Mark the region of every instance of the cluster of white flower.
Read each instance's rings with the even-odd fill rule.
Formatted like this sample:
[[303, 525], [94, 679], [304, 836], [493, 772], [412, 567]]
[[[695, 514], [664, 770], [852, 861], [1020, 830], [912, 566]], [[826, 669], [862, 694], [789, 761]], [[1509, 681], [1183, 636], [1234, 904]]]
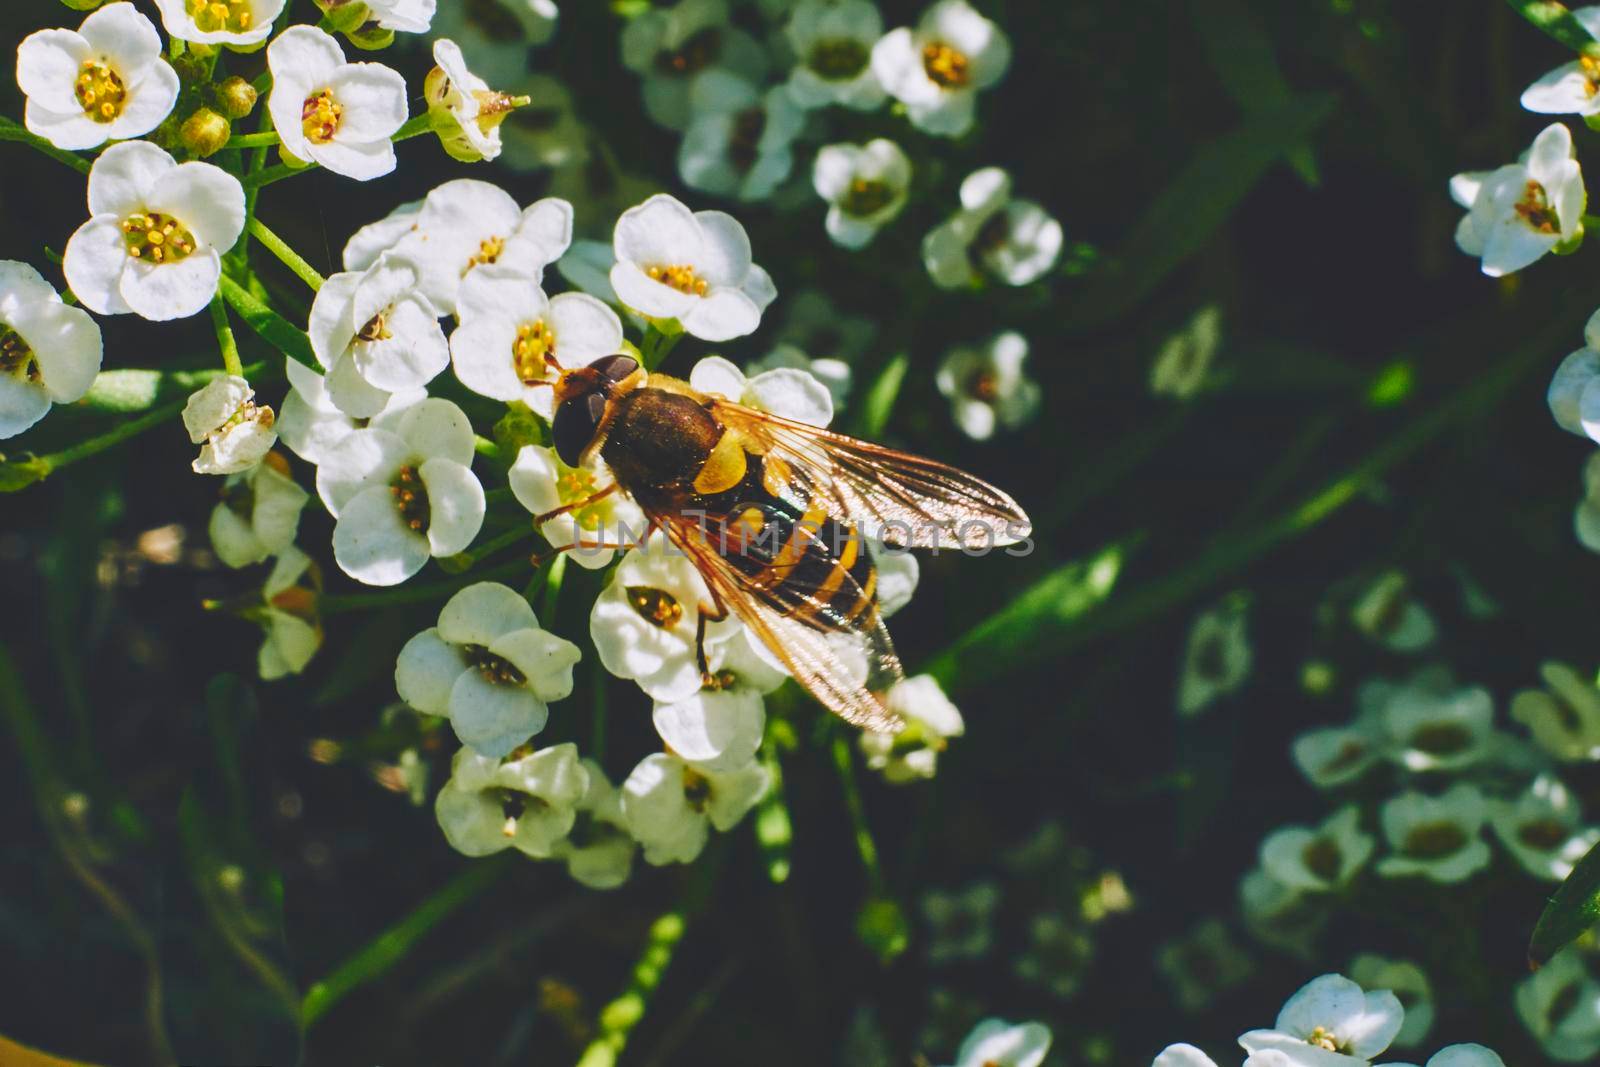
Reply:
[[[1371, 990], [1340, 974], [1325, 974], [1307, 983], [1285, 1003], [1272, 1028], [1248, 1031], [1237, 1040], [1246, 1053], [1243, 1067], [1369, 1067], [1405, 1029], [1408, 1013], [1394, 990], [1383, 987]], [[1426, 1067], [1506, 1067], [1498, 1054], [1483, 1045], [1469, 1043], [1448, 1045], [1427, 1059]], [[1217, 1067], [1217, 1061], [1192, 1044], [1171, 1045], [1155, 1057], [1151, 1067]], [[1412, 1067], [1416, 1065], [1389, 1061], [1380, 1067]]]
[[[395, 688], [413, 710], [447, 719], [462, 744], [435, 810], [448, 841], [471, 856], [509, 848], [562, 861], [587, 885], [621, 885], [637, 846], [650, 864], [687, 863], [767, 792], [765, 697], [787, 678], [770, 649], [734, 618], [711, 618], [713, 598], [693, 564], [647, 533], [643, 515], [597, 457], [572, 468], [549, 445], [557, 376], [618, 353], [658, 357], [683, 334], [719, 343], [755, 334], [778, 292], [741, 223], [726, 211], [696, 210], [624, 173], [554, 80], [527, 78], [526, 45], [548, 39], [558, 16], [550, 0], [440, 5], [431, 0], [319, 0], [320, 25], [283, 25], [284, 0], [158, 1], [169, 49], [152, 21], [127, 2], [102, 5], [75, 30], [43, 30], [20, 44], [17, 71], [31, 133], [66, 152], [104, 148], [87, 167], [88, 217], [64, 248], [67, 302], [30, 266], [0, 263], [0, 436], [12, 436], [87, 392], [101, 366], [101, 336], [89, 313], [171, 321], [211, 309], [226, 369], [190, 396], [181, 419], [198, 451], [193, 470], [223, 479], [209, 528], [217, 557], [230, 568], [263, 566], [268, 575], [240, 613], [263, 630], [259, 670], [266, 679], [304, 671], [322, 643], [322, 572], [297, 542], [302, 511], [315, 499], [332, 519], [331, 558], [354, 581], [383, 588], [409, 581], [433, 560], [457, 574], [535, 531], [578, 566], [606, 571], [589, 618], [599, 665], [649, 696], [662, 751], [643, 757], [618, 786], [570, 743], [535, 748], [554, 703], [570, 696], [581, 648], [541, 627], [525, 593], [489, 580], [458, 586], [432, 626], [399, 653]], [[811, 1], [762, 9], [784, 23], [770, 48], [733, 25], [726, 0], [685, 0], [631, 14], [620, 36], [624, 63], [643, 76], [646, 112], [682, 134], [679, 174], [693, 190], [744, 201], [776, 197], [793, 174], [802, 139], [831, 104], [866, 112], [896, 99], [914, 127], [937, 137], [962, 137], [974, 124], [978, 93], [1001, 79], [1011, 59], [1006, 34], [963, 0], [938, 0], [915, 26], [888, 31], [869, 0]], [[550, 195], [526, 206], [493, 182], [453, 179], [356, 231], [343, 249], [341, 271], [323, 279], [254, 215], [260, 189], [313, 166], [364, 183], [396, 169], [395, 141], [430, 131], [454, 160], [551, 169]], [[798, 422], [827, 426], [849, 394], [852, 359], [874, 331], [813, 293], [794, 301], [774, 346], [744, 369], [712, 354], [686, 376], [693, 387]], [[1062, 228], [1039, 204], [1012, 198], [1009, 174], [991, 166], [961, 184], [959, 211], [926, 236], [922, 256], [935, 286], [1027, 285], [1053, 269], [1062, 248]], [[829, 206], [825, 230], [843, 248], [862, 249], [909, 204], [914, 165], [902, 146], [882, 137], [862, 145], [817, 144], [811, 180]], [[962, 432], [981, 440], [1036, 413], [1041, 390], [1023, 371], [1028, 341], [1010, 331], [949, 353], [935, 375]], [[230, 305], [258, 329], [274, 303], [236, 246], [253, 236], [313, 289], [303, 342], [286, 362], [289, 391], [275, 410], [245, 375], [228, 319]], [[893, 784], [929, 778], [963, 718], [932, 677], [913, 677], [886, 695], [907, 729], [859, 739], [866, 764]], [[430, 34], [434, 66], [417, 95], [390, 66], [346, 56], [385, 48], [397, 33]], [[871, 546], [880, 614], [887, 617], [910, 600], [919, 578], [915, 559]], [[478, 403], [428, 394], [447, 367], [464, 390], [504, 407], [493, 442], [473, 422]], [[227, 53], [262, 52], [266, 71], [254, 84], [225, 74]], [[236, 137], [232, 128], [261, 104], [261, 132]], [[308, 489], [279, 444], [315, 469]], [[617, 530], [634, 530], [642, 543], [606, 542]]]
[[[1600, 719], [1600, 692], [1566, 668], [1554, 663], [1544, 668], [1549, 689], [1518, 693], [1511, 703], [1511, 716], [1531, 729], [1534, 745], [1495, 728], [1492, 696], [1483, 688], [1458, 686], [1442, 666], [1425, 667], [1404, 682], [1370, 681], [1357, 692], [1358, 714], [1352, 722], [1310, 730], [1297, 738], [1291, 749], [1296, 766], [1318, 789], [1351, 797], [1318, 825], [1281, 827], [1261, 842], [1259, 866], [1245, 876], [1239, 888], [1247, 927], [1263, 941], [1296, 954], [1310, 953], [1339, 900], [1369, 868], [1382, 878], [1422, 879], [1445, 885], [1464, 882], [1488, 868], [1494, 856], [1487, 833], [1527, 877], [1559, 883], [1600, 839], [1600, 828], [1586, 823], [1581, 804], [1557, 774], [1552, 761], [1593, 760]], [[1544, 1025], [1523, 1003], [1536, 992], [1548, 1008], [1552, 978], [1542, 971], [1518, 988], [1519, 1013], [1554, 1057], [1574, 1030]], [[1388, 982], [1410, 982], [1426, 993], [1428, 981], [1412, 964], [1394, 962]], [[1390, 797], [1374, 807], [1362, 800], [1381, 777]], [[1574, 1018], [1582, 1021], [1600, 1009], [1600, 986], [1595, 997], [1581, 1002]], [[1584, 1033], [1594, 1041], [1580, 1059], [1600, 1049], [1600, 1023]], [[1576, 961], [1567, 961], [1559, 972], [1574, 980]], [[1574, 1009], [1564, 1001], [1555, 1014], [1564, 1017]]]

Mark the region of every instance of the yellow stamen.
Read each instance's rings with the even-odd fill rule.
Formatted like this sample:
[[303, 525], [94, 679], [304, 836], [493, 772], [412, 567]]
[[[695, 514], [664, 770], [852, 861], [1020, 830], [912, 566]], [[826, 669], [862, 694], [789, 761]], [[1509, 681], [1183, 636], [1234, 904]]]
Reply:
[[109, 123], [121, 114], [126, 101], [126, 90], [119, 74], [103, 60], [89, 59], [84, 61], [75, 84], [75, 95], [86, 115], [97, 123]]
[[176, 219], [159, 212], [149, 212], [128, 217], [122, 223], [125, 245], [130, 257], [158, 264], [181, 261], [196, 249], [195, 236]]
[[966, 85], [970, 79], [970, 60], [965, 54], [943, 42], [931, 42], [923, 48], [924, 68], [930, 80], [943, 88], [958, 88]]
[[708, 290], [708, 282], [698, 277], [692, 265], [667, 265], [665, 266], [650, 266], [646, 272], [651, 279], [668, 286], [684, 294], [704, 296]]
[[304, 99], [302, 107], [302, 122], [304, 135], [314, 144], [327, 144], [334, 138], [342, 120], [343, 107], [334, 99], [332, 90], [326, 88]]

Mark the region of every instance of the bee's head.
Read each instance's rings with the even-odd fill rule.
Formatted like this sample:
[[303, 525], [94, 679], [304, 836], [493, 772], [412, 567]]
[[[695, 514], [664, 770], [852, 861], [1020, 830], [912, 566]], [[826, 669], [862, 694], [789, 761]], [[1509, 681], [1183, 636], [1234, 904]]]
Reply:
[[638, 362], [628, 355], [615, 354], [602, 358], [587, 366], [564, 371], [554, 384], [555, 413], [552, 424], [553, 443], [558, 456], [566, 466], [578, 467], [584, 453], [603, 427], [610, 402], [643, 379], [643, 372]]

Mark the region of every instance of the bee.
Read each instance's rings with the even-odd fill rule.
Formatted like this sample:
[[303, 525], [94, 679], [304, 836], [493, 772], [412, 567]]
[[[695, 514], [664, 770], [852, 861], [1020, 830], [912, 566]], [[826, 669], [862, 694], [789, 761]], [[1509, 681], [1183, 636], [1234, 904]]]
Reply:
[[[577, 468], [598, 454], [615, 480], [587, 497], [535, 518], [538, 524], [619, 491], [632, 498], [650, 522], [645, 537], [659, 529], [698, 569], [712, 601], [698, 608], [696, 651], [701, 673], [711, 685], [704, 649], [706, 624], [735, 615], [784, 663], [797, 681], [832, 712], [865, 729], [895, 733], [904, 723], [886, 704], [886, 693], [905, 675], [877, 606], [877, 571], [864, 539], [868, 533], [892, 548], [986, 548], [1019, 542], [1029, 531], [1028, 517], [1009, 495], [953, 467], [753, 409], [694, 389], [684, 381], [648, 372], [634, 358], [617, 353], [554, 378], [553, 446], [562, 463]], [[640, 604], [635, 609], [681, 611], [683, 606]], [[627, 548], [619, 543], [582, 547]]]

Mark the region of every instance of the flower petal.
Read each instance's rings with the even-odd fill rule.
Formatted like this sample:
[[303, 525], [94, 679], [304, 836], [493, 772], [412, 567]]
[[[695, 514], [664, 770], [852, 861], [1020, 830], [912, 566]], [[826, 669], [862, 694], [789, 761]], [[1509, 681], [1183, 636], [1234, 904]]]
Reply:
[[466, 669], [459, 650], [441, 637], [438, 630], [430, 628], [413, 636], [402, 649], [397, 659], [394, 678], [398, 695], [410, 706], [425, 713], [439, 715], [447, 714], [451, 689], [457, 676]]
[[427, 532], [427, 541], [433, 555], [440, 556], [454, 555], [469, 547], [481, 528], [486, 508], [484, 490], [468, 466], [448, 459], [434, 458], [425, 461], [419, 469], [419, 474], [428, 492], [430, 516]]
[[146, 195], [146, 204], [149, 209], [167, 214], [182, 221], [204, 245], [209, 245], [220, 252], [226, 252], [235, 244], [244, 228], [245, 210], [245, 193], [239, 180], [220, 168], [204, 162], [187, 162], [159, 175]]
[[158, 264], [135, 260], [128, 263], [121, 276], [120, 291], [129, 308], [142, 317], [155, 321], [164, 321], [191, 316], [205, 309], [216, 293], [221, 274], [221, 257], [215, 248], [201, 247], [181, 261]]
[[176, 169], [178, 165], [171, 155], [153, 144], [143, 141], [129, 141], [110, 147], [96, 159], [88, 178], [88, 203], [91, 216], [110, 214], [121, 218], [144, 209], [147, 196], [164, 174]]
[[455, 593], [440, 611], [438, 630], [442, 639], [457, 645], [473, 644], [488, 647], [505, 635], [521, 630], [538, 628], [539, 624], [533, 609], [521, 595], [503, 584], [492, 582], [478, 582]]
[[378, 485], [361, 490], [342, 507], [333, 535], [334, 557], [341, 569], [352, 578], [369, 585], [390, 586], [403, 582], [422, 569], [430, 555], [428, 538], [404, 525], [388, 485]]

